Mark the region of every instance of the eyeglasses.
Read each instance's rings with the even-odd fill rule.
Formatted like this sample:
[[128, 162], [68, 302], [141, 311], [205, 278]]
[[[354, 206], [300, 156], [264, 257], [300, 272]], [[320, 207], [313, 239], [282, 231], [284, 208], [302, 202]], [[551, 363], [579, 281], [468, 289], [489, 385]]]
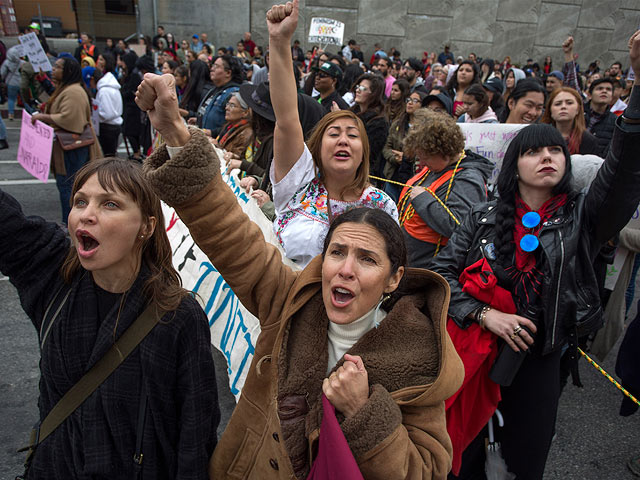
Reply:
[[421, 103], [421, 100], [419, 99], [412, 98], [408, 98], [404, 101], [408, 104], [410, 103], [413, 104], [417, 104]]
[[355, 87], [356, 92], [357, 91], [364, 92], [369, 91], [369, 88], [364, 85], [359, 85]]
[[[523, 236], [520, 241], [520, 246], [523, 251], [528, 252], [532, 252], [536, 250], [539, 245], [537, 234], [528, 233]], [[521, 221], [524, 227], [528, 229], [532, 229], [536, 227], [540, 224], [541, 219], [540, 215], [536, 212], [531, 212], [524, 214]]]
[[239, 105], [229, 102], [228, 101], [225, 108], [229, 108], [230, 110], [240, 108], [238, 109], [246, 110], [243, 108]]
[[330, 78], [332, 77], [328, 74], [323, 72], [317, 72], [316, 77], [319, 78]]

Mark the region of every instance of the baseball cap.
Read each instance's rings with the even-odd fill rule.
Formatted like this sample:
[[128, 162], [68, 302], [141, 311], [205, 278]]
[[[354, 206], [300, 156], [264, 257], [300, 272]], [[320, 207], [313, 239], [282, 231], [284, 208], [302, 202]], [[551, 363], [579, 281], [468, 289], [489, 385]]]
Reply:
[[552, 71], [549, 75], [550, 76], [552, 76], [560, 80], [560, 81], [564, 81], [564, 77], [563, 73], [557, 70], [556, 71]]
[[493, 92], [501, 95], [504, 89], [504, 85], [501, 79], [497, 77], [493, 77], [493, 78], [488, 79], [483, 85], [484, 88]]
[[342, 70], [335, 64], [331, 62], [325, 62], [319, 67], [313, 67], [312, 69], [315, 71], [322, 72], [334, 78], [341, 79], [343, 74]]

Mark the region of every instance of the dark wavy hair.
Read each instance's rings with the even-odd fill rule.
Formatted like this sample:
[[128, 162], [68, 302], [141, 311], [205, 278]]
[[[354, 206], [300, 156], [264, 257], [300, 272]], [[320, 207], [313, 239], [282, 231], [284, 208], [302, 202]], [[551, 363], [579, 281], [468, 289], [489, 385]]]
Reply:
[[197, 110], [207, 84], [210, 84], [209, 75], [209, 68], [206, 63], [200, 60], [195, 60], [189, 64], [189, 80], [180, 103], [180, 107], [190, 111], [194, 111]]
[[446, 91], [453, 99], [455, 95], [453, 90], [457, 91], [459, 87], [457, 77], [458, 69], [464, 65], [468, 65], [471, 66], [473, 73], [473, 77], [470, 83], [472, 85], [480, 82], [480, 73], [477, 66], [474, 61], [468, 60], [463, 60], [452, 76], [446, 86]]
[[[371, 94], [369, 102], [367, 105], [367, 111], [374, 111], [377, 117], [383, 115], [384, 105], [384, 93], [386, 85], [384, 80], [380, 75], [372, 73], [366, 73], [361, 75], [360, 75], [351, 88], [355, 98], [355, 89], [362, 81], [366, 80], [370, 82], [371, 90]], [[352, 109], [356, 114], [360, 114], [360, 106], [355, 103]]]
[[322, 255], [323, 260], [326, 253], [333, 234], [338, 226], [347, 223], [365, 224], [375, 229], [384, 241], [386, 252], [391, 264], [391, 270], [390, 275], [396, 273], [401, 266], [406, 267], [408, 260], [407, 249], [402, 231], [397, 222], [387, 213], [383, 210], [378, 208], [358, 207], [353, 209], [349, 210], [335, 218], [331, 223], [330, 227], [324, 240]]
[[564, 175], [558, 184], [552, 190], [553, 195], [565, 193], [570, 195], [574, 193], [571, 183], [571, 159], [569, 151], [563, 136], [556, 128], [546, 124], [531, 124], [521, 130], [511, 142], [504, 156], [500, 173], [497, 180], [497, 190], [499, 197], [496, 210], [496, 228], [495, 245], [498, 263], [504, 268], [510, 265], [515, 248], [513, 240], [513, 233], [515, 226], [515, 201], [518, 191], [518, 161], [521, 155], [531, 149], [549, 146], [558, 146], [562, 148], [566, 162]]
[[45, 112], [49, 113], [54, 101], [64, 89], [73, 84], [79, 84], [86, 93], [89, 104], [91, 106], [91, 96], [83, 81], [81, 68], [79, 63], [75, 58], [61, 57], [58, 59], [63, 61], [63, 73], [61, 81], [58, 84], [56, 88], [46, 104]]

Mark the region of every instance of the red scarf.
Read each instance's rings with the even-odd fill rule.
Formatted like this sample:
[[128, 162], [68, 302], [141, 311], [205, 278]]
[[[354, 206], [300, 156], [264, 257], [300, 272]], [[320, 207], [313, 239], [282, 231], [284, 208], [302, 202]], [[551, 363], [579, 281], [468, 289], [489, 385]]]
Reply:
[[515, 211], [515, 219], [514, 240], [516, 248], [515, 255], [515, 267], [522, 272], [528, 272], [535, 266], [536, 262], [535, 252], [525, 252], [520, 246], [520, 241], [524, 235], [531, 234], [538, 236], [543, 224], [556, 213], [557, 209], [566, 204], [567, 194], [560, 194], [553, 197], [543, 204], [541, 208], [537, 211], [541, 218], [540, 222], [537, 227], [530, 229], [523, 226], [522, 221], [523, 215], [531, 211], [531, 209], [516, 192]]
[[225, 131], [219, 139], [219, 145], [224, 146], [231, 135], [238, 129], [248, 123], [248, 120], [244, 119], [237, 123], [228, 125]]

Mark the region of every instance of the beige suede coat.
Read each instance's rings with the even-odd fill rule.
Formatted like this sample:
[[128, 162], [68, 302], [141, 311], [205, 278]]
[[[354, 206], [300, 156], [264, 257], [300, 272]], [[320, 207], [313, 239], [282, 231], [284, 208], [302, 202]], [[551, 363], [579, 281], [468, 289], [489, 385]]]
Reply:
[[[88, 97], [81, 84], [73, 84], [64, 88], [62, 92], [54, 98], [53, 102], [48, 106], [47, 111], [51, 116], [52, 121], [55, 122], [54, 129], [61, 129], [78, 134], [81, 134], [87, 124], [91, 125], [91, 108]], [[66, 171], [64, 161], [64, 151], [57, 140], [53, 142], [51, 167], [53, 172], [60, 175], [66, 175]], [[102, 155], [97, 138], [96, 137], [94, 144], [89, 147], [90, 151], [89, 161]]]
[[[328, 364], [327, 335], [328, 320], [321, 296], [321, 258], [317, 257], [301, 272], [294, 272], [282, 264], [278, 250], [265, 242], [259, 229], [242, 212], [232, 192], [222, 181], [217, 158], [204, 135], [192, 128], [190, 141], [172, 160], [163, 146], [144, 162], [147, 178], [161, 197], [175, 208], [201, 249], [205, 252], [241, 301], [260, 321], [262, 330], [255, 347], [255, 354], [238, 404], [210, 462], [210, 479], [305, 479], [316, 452], [322, 413], [321, 388]], [[338, 414], [342, 429], [365, 479], [445, 479], [451, 465], [451, 443], [446, 430], [444, 401], [458, 389], [463, 379], [463, 368], [445, 328], [450, 288], [441, 276], [425, 270], [409, 269], [398, 290], [384, 306], [389, 313], [378, 327], [366, 333], [348, 353], [361, 356], [369, 376], [370, 398], [356, 415], [347, 419]]]

